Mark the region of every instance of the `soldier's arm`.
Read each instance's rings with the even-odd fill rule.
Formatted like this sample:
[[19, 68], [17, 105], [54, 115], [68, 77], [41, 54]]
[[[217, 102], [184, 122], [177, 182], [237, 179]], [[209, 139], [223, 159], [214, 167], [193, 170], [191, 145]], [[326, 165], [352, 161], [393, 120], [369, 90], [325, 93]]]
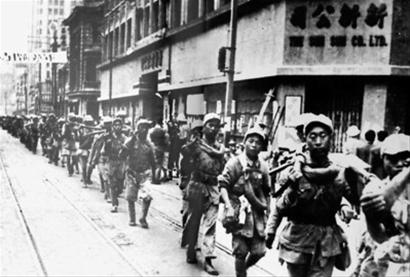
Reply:
[[395, 202], [399, 197], [405, 191], [407, 186], [410, 186], [410, 167], [406, 167], [397, 175], [392, 180], [385, 189], [383, 194], [387, 209], [390, 210], [393, 205]]

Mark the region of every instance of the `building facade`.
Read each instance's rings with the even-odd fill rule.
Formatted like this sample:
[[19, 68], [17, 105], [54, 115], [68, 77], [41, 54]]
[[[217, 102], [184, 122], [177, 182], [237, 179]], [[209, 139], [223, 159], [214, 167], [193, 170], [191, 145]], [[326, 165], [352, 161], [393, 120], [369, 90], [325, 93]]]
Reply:
[[[391, 131], [396, 125], [406, 132], [410, 132], [410, 125], [408, 112], [409, 98], [406, 88], [409, 81], [409, 72], [410, 4], [405, 1], [371, 0], [316, 1], [296, 0], [288, 1], [238, 0], [238, 16], [234, 90], [231, 126], [234, 133], [240, 137], [258, 115], [269, 89], [275, 88], [275, 101], [268, 106], [264, 119], [269, 127], [276, 116], [284, 127], [291, 127], [296, 116], [303, 112], [323, 113], [331, 117], [335, 125], [334, 150], [341, 151], [345, 131], [349, 125], [356, 124], [364, 131], [370, 129]], [[218, 70], [218, 57], [219, 49], [226, 46], [230, 11], [230, 1], [208, 0], [143, 0], [137, 1], [106, 1], [103, 53], [103, 60], [99, 67], [101, 74], [101, 113], [105, 114], [124, 109], [130, 117], [146, 116], [154, 120], [169, 120], [181, 114], [191, 120], [207, 112], [216, 112], [223, 116], [226, 86], [226, 76]]]
[[69, 90], [67, 93], [68, 102], [67, 104], [69, 112], [82, 115], [89, 114], [95, 117], [98, 117], [98, 106], [97, 99], [100, 95], [100, 84], [98, 80], [98, 74], [96, 66], [101, 62], [101, 27], [103, 16], [103, 1], [91, 1], [84, 6], [76, 6], [68, 18], [64, 20], [64, 24], [69, 26], [70, 42], [69, 69]]

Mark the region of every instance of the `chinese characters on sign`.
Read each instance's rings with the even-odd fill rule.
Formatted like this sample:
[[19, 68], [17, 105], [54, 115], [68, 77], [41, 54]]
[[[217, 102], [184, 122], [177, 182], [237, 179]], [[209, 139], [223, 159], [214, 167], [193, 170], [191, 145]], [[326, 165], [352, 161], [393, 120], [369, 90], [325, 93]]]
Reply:
[[[325, 34], [314, 34], [306, 36], [302, 35], [289, 35], [289, 47], [324, 47], [328, 46], [333, 47], [345, 47], [349, 45], [355, 47], [384, 47], [388, 46], [386, 37], [382, 34], [376, 33], [385, 27], [385, 19], [388, 15], [387, 7], [384, 3], [377, 5], [371, 2], [366, 9], [356, 4], [344, 4], [339, 7], [335, 8], [333, 4], [324, 5], [319, 3], [310, 11], [306, 5], [296, 6], [292, 12], [289, 20], [291, 25], [295, 28], [301, 30], [305, 30], [309, 24], [319, 30], [326, 30], [330, 29], [341, 28], [345, 30], [342, 34], [329, 34], [329, 32], [322, 32]], [[374, 29], [374, 34], [369, 34], [365, 35], [359, 34], [353, 34], [349, 37], [345, 31], [350, 28], [355, 31], [359, 25], [361, 21], [369, 28]], [[335, 23], [339, 26], [334, 27]]]
[[159, 69], [161, 69], [163, 56], [162, 50], [157, 50], [152, 52], [142, 57], [141, 62], [141, 70], [144, 72], [149, 71], [153, 71]]

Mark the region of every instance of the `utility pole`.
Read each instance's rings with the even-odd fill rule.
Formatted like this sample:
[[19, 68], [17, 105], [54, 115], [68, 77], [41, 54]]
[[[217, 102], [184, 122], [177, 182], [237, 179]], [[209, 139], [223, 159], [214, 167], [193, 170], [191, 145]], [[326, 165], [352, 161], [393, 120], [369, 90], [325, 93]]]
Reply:
[[27, 83], [27, 77], [28, 73], [26, 71], [23, 76], [24, 76], [24, 91], [25, 107], [25, 112], [27, 116], [29, 110], [28, 107], [28, 100]]
[[[111, 35], [111, 41], [109, 41], [110, 46], [109, 53], [109, 116], [113, 115], [112, 114], [112, 73], [112, 69], [113, 65], [112, 62], [113, 58], [114, 36], [114, 29], [112, 30], [112, 34], [110, 35], [111, 31], [110, 33], [111, 26], [110, 25], [108, 29], [109, 30], [108, 35], [109, 40]], [[109, 19], [109, 24], [111, 25], [111, 23]]]
[[224, 112], [225, 122], [229, 125], [226, 127], [225, 138], [225, 144], [227, 143], [227, 139], [229, 138], [231, 130], [231, 116], [232, 102], [234, 90], [234, 85], [235, 63], [236, 44], [237, 30], [237, 10], [238, 0], [231, 0], [230, 26], [229, 27], [229, 45], [228, 47], [230, 55], [229, 56], [229, 65], [227, 73], [227, 79], [225, 101], [225, 107]]
[[42, 112], [41, 108], [42, 96], [42, 83], [41, 85], [42, 80], [40, 79], [42, 79], [41, 72], [41, 61], [39, 64], [39, 73], [38, 77], [39, 75], [38, 91], [38, 112], [36, 113], [40, 113]]

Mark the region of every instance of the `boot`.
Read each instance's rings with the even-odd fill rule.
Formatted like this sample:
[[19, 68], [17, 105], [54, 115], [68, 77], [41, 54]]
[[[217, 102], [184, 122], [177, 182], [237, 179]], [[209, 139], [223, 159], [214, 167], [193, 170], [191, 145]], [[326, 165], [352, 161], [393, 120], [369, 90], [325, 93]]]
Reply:
[[236, 257], [235, 260], [235, 267], [236, 277], [246, 277], [247, 275], [246, 263], [244, 258], [240, 258]]
[[219, 272], [213, 267], [211, 258], [207, 257], [206, 256], [204, 263], [204, 269], [208, 274], [213, 275], [219, 275]]
[[141, 227], [146, 229], [149, 228], [148, 224], [146, 220], [146, 219], [148, 212], [151, 201], [151, 199], [144, 199], [142, 202], [142, 215], [140, 219], [139, 218], [140, 225]]
[[133, 201], [128, 201], [129, 219], [130, 217], [129, 226], [136, 226], [136, 217], [135, 206], [135, 202]]

